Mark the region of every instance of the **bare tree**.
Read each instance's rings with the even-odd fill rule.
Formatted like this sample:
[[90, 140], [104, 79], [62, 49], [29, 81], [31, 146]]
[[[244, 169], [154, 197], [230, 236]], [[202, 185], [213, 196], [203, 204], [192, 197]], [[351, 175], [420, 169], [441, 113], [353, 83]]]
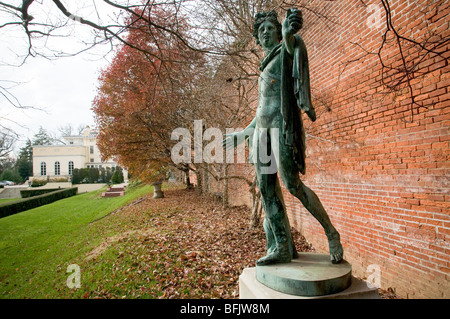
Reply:
[[15, 142], [17, 139], [17, 135], [13, 132], [9, 130], [2, 128], [0, 132], [0, 158], [1, 158], [5, 157], [13, 151], [13, 147]]
[[[389, 0], [381, 0], [384, 9], [386, 20], [386, 29], [382, 36], [382, 43], [377, 53], [382, 69], [382, 82], [392, 93], [407, 88], [410, 99], [411, 122], [414, 114], [414, 108], [427, 107], [424, 104], [416, 100], [416, 94], [412, 83], [414, 79], [421, 78], [431, 71], [421, 71], [421, 63], [426, 59], [434, 58], [445, 63], [447, 67], [449, 58], [447, 45], [450, 43], [450, 37], [440, 33], [428, 29], [424, 37], [417, 39], [411, 37], [403, 36], [398, 30], [392, 17], [392, 9]], [[432, 22], [437, 15], [448, 7], [448, 2], [444, 0], [433, 0], [428, 2], [427, 11], [423, 14], [429, 16], [427, 20]], [[395, 50], [397, 53], [397, 58], [401, 61], [400, 65], [391, 59], [387, 59], [383, 53], [385, 49], [388, 50]]]
[[[0, 29], [9, 29], [13, 30], [22, 29], [27, 40], [27, 51], [23, 59], [22, 64], [29, 57], [40, 56], [48, 58], [74, 55], [92, 48], [100, 44], [108, 44], [112, 48], [118, 44], [126, 45], [150, 55], [160, 58], [161, 56], [156, 52], [147, 50], [143, 47], [127, 40], [128, 31], [140, 23], [145, 23], [148, 28], [147, 32], [150, 34], [156, 30], [178, 38], [187, 47], [196, 51], [221, 55], [226, 54], [223, 45], [219, 45], [207, 35], [202, 35], [201, 31], [214, 29], [197, 23], [192, 13], [203, 11], [203, 3], [197, 3], [186, 0], [160, 1], [150, 0], [118, 1], [104, 0], [100, 3], [95, 1], [67, 1], [53, 0], [45, 1], [23, 0], [19, 6], [16, 1], [0, 1], [0, 11], [5, 17]], [[45, 44], [51, 37], [66, 37], [72, 35], [73, 29], [76, 24], [87, 27], [91, 32], [91, 39], [82, 39], [83, 47], [73, 52], [67, 52], [62, 48], [49, 49], [44, 45], [38, 45], [40, 39]], [[170, 11], [176, 23], [159, 23], [152, 19], [153, 11], [159, 8]], [[191, 28], [196, 33], [186, 34], [180, 33], [178, 28], [180, 23], [189, 23]], [[51, 10], [53, 14], [44, 14]]]
[[[198, 53], [205, 54], [207, 67], [199, 77], [200, 81], [190, 81], [188, 85], [175, 76], [159, 77], [159, 86], [174, 99], [179, 107], [178, 111], [169, 115], [167, 123], [176, 123], [180, 126], [191, 127], [193, 120], [202, 118], [206, 127], [211, 126], [222, 129], [244, 127], [252, 117], [255, 109], [258, 66], [263, 54], [252, 37], [253, 19], [257, 12], [281, 8], [284, 2], [275, 0], [207, 0], [199, 2], [184, 0], [162, 1], [149, 0], [119, 1], [106, 0], [102, 1], [71, 1], [51, 0], [44, 1], [24, 0], [20, 2], [14, 1], [0, 1], [0, 12], [8, 17], [0, 23], [0, 30], [21, 30], [27, 41], [27, 47], [21, 63], [25, 62], [29, 57], [53, 58], [77, 54], [102, 44], [108, 44], [112, 50], [118, 45], [127, 46], [143, 54], [161, 74], [168, 74], [165, 61], [190, 64], [183, 55], [168, 55], [160, 49], [165, 47], [160, 39], [165, 37], [176, 38], [185, 48]], [[182, 166], [183, 170], [189, 169], [197, 174], [199, 182], [201, 182], [201, 171], [206, 170], [219, 181], [223, 181], [224, 205], [227, 205], [228, 180], [242, 178], [228, 174], [228, 164], [204, 164], [196, 163]], [[45, 46], [52, 38], [72, 35], [74, 28], [84, 28], [90, 31], [91, 37], [82, 39], [82, 47], [69, 52], [62, 48]], [[152, 39], [151, 45], [137, 41], [130, 41], [129, 32], [137, 29], [146, 34], [148, 39]], [[144, 122], [153, 134], [162, 134], [153, 128], [151, 118], [143, 114], [136, 114], [136, 119]], [[163, 9], [172, 16], [164, 21], [154, 18], [159, 9]], [[250, 193], [257, 199], [253, 177], [249, 176], [244, 178], [250, 187]], [[161, 156], [167, 154], [170, 149], [160, 146]], [[156, 159], [160, 154], [150, 154]], [[187, 28], [190, 32], [180, 32]]]

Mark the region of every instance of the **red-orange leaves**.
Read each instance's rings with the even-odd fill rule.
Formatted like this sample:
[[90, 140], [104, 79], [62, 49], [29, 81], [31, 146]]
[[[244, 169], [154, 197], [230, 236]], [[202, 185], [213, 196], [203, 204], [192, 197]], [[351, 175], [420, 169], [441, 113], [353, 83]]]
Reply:
[[[173, 144], [169, 136], [175, 128], [183, 125], [178, 114], [193, 105], [187, 94], [192, 81], [199, 73], [196, 67], [201, 65], [202, 55], [187, 48], [177, 35], [187, 33], [187, 27], [174, 19], [169, 9], [164, 11], [153, 8], [150, 17], [144, 16], [161, 25], [167, 25], [167, 31], [153, 28], [137, 15], [131, 15], [128, 21], [130, 25], [127, 41], [133, 46], [124, 46], [119, 49], [110, 65], [101, 72], [98, 91], [93, 107], [99, 131], [98, 146], [105, 158], [117, 156], [120, 164], [127, 167], [136, 176], [150, 180], [163, 171], [163, 167], [170, 162], [170, 150]], [[176, 24], [176, 34], [171, 30]]]

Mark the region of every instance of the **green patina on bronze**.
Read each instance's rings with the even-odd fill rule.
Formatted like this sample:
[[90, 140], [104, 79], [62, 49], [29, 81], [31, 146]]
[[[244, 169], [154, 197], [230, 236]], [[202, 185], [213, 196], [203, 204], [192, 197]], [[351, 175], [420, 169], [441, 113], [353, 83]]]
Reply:
[[[332, 224], [327, 213], [316, 194], [301, 181], [300, 173], [305, 174], [305, 134], [300, 111], [305, 112], [313, 122], [317, 118], [311, 100], [308, 58], [305, 44], [300, 36], [296, 34], [302, 26], [302, 13], [296, 9], [289, 9], [283, 24], [279, 22], [275, 11], [256, 14], [253, 34], [264, 51], [265, 55], [260, 67], [258, 108], [254, 119], [243, 131], [227, 135], [223, 145], [230, 148], [247, 139], [250, 147], [250, 161], [254, 164], [258, 187], [261, 192], [262, 201], [265, 213], [264, 227], [267, 238], [267, 254], [255, 263], [260, 266], [289, 262], [298, 256], [294, 245], [277, 173], [289, 192], [299, 199], [305, 207], [322, 225], [328, 238], [332, 264], [343, 262], [343, 251], [339, 234]], [[275, 171], [271, 170], [274, 163], [276, 167]], [[266, 161], [266, 154], [270, 160]]]
[[256, 267], [256, 276], [257, 280], [266, 286], [274, 290], [284, 293], [301, 296], [320, 296], [334, 294], [342, 291], [348, 288], [351, 284], [351, 275], [352, 269], [350, 264], [344, 260], [338, 264], [330, 264], [327, 255], [314, 253], [300, 253], [299, 257], [286, 264], [275, 264]]

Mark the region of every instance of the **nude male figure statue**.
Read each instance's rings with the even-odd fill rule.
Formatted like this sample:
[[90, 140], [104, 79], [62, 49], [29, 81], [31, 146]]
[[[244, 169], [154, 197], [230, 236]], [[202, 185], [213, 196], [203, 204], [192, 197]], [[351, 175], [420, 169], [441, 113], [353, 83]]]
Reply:
[[[256, 265], [265, 265], [289, 262], [298, 255], [294, 245], [279, 183], [277, 172], [289, 192], [301, 201], [304, 206], [322, 225], [329, 242], [330, 258], [332, 263], [340, 263], [343, 259], [343, 249], [338, 231], [333, 226], [327, 213], [316, 194], [301, 181], [299, 173], [305, 174], [305, 135], [300, 110], [304, 111], [312, 121], [316, 121], [316, 114], [311, 103], [309, 81], [309, 69], [305, 44], [297, 33], [302, 26], [302, 13], [296, 9], [289, 9], [283, 24], [279, 22], [275, 11], [256, 14], [253, 34], [265, 53], [260, 67], [261, 73], [258, 81], [259, 95], [256, 115], [252, 122], [242, 131], [226, 135], [224, 146], [230, 149], [249, 137], [251, 160], [255, 167], [255, 171], [265, 213], [264, 226], [267, 239], [267, 255], [257, 260]], [[262, 159], [270, 152], [270, 163]], [[276, 165], [274, 171], [271, 167], [272, 163]]]

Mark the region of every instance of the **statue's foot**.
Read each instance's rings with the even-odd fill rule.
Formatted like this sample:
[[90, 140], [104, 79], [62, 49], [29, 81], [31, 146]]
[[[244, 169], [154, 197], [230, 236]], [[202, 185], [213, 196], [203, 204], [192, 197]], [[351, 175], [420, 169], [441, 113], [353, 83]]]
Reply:
[[291, 257], [288, 249], [280, 251], [279, 249], [275, 249], [275, 251], [263, 257], [256, 261], [256, 265], [259, 266], [281, 263], [287, 263], [291, 261]]
[[338, 264], [338, 263], [342, 262], [344, 253], [342, 245], [340, 241], [340, 237], [339, 233], [336, 232], [328, 237], [329, 242], [329, 246], [331, 262], [334, 264]]

